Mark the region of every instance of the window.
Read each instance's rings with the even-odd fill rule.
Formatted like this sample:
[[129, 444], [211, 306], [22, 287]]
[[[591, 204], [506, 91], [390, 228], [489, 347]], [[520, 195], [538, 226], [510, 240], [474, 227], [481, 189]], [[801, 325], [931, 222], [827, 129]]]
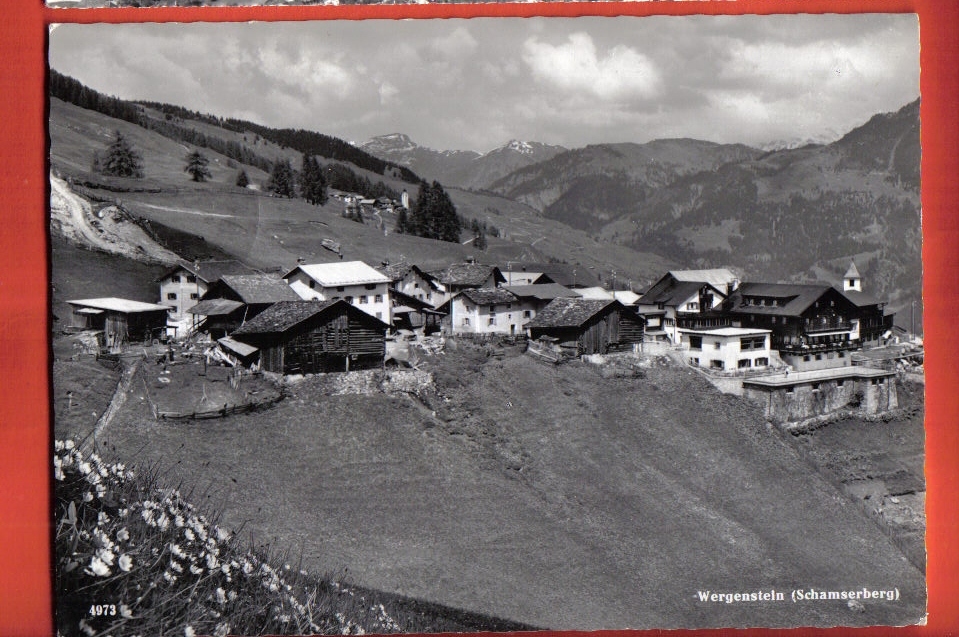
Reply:
[[844, 358], [845, 356], [845, 352], [841, 351], [839, 351], [837, 355], [839, 359], [840, 358]]
[[197, 300], [199, 296], [197, 293], [191, 293], [190, 295], [190, 299], [193, 300]]
[[346, 296], [344, 300], [348, 303], [351, 303], [351, 305], [354, 301], [354, 297], [350, 296]]
[[489, 312], [491, 313], [495, 313], [496, 309], [495, 310], [495, 305], [490, 305], [489, 308]]
[[843, 387], [844, 385], [844, 379], [838, 379], [837, 382], [837, 387]]
[[381, 294], [377, 294], [374, 298], [374, 302], [379, 303], [383, 301], [383, 297]]
[[816, 360], [818, 361], [822, 360], [822, 354], [816, 354], [815, 357]]
[[722, 370], [725, 368], [724, 361], [720, 360], [716, 360], [714, 359], [710, 361], [710, 367], [714, 369]]
[[418, 282], [414, 283], [414, 288], [418, 289], [420, 286]]
[[742, 369], [743, 368], [747, 368], [751, 367], [752, 363], [753, 362], [749, 359], [740, 359], [738, 362], [738, 368]]
[[820, 389], [820, 383], [813, 383], [812, 386], [812, 391], [814, 392], [818, 392]]
[[496, 317], [494, 316], [490, 316], [488, 324], [491, 326], [495, 326], [496, 324]]
[[803, 357], [803, 361], [808, 362], [811, 360], [811, 356], [809, 355], [804, 355]]
[[691, 357], [689, 360], [692, 365], [699, 366], [700, 359], [697, 357]]
[[468, 317], [464, 317], [461, 325], [468, 326], [470, 325], [470, 320]]
[[368, 296], [366, 295], [361, 295], [359, 298], [359, 304], [367, 304], [368, 302]]
[[766, 340], [764, 336], [754, 337], [744, 337], [740, 339], [740, 346], [741, 350], [764, 349]]
[[180, 283], [181, 281], [181, 277], [178, 275], [173, 275], [171, 278], [171, 282], [176, 283]]
[[317, 283], [313, 280], [310, 280], [309, 283], [309, 288], [311, 289], [315, 289], [315, 284]]
[[196, 276], [192, 275], [187, 275], [186, 278], [186, 282], [189, 283], [196, 283]]
[[699, 303], [697, 302], [691, 302], [687, 304], [687, 306], [688, 310], [693, 311], [699, 310]]
[[531, 318], [531, 310], [524, 310], [523, 313], [523, 318]]
[[432, 295], [431, 293], [427, 293], [426, 298], [427, 300], [431, 300], [432, 299]]
[[790, 386], [786, 388], [786, 393], [789, 394], [793, 394], [794, 392], [794, 388], [791, 386]]
[[716, 350], [720, 350], [721, 348], [721, 343], [719, 342], [715, 342], [714, 345], [714, 349]]
[[339, 292], [343, 292], [344, 290], [344, 286], [337, 286], [336, 290]]
[[690, 349], [697, 350], [702, 350], [702, 336], [698, 335], [690, 335]]
[[167, 294], [167, 299], [170, 300], [176, 300], [177, 298], [177, 294], [172, 292], [171, 292]]
[[764, 357], [760, 357], [755, 359], [754, 366], [759, 367], [763, 367], [768, 366], [768, 358]]
[[376, 287], [376, 285], [374, 284], [367, 284], [364, 286], [366, 290], [374, 290]]

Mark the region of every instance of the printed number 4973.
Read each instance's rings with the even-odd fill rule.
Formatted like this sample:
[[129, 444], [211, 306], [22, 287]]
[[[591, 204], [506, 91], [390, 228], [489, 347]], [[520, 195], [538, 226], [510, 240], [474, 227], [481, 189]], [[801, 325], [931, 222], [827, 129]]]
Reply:
[[103, 616], [115, 616], [117, 613], [117, 609], [116, 605], [92, 605], [89, 610], [89, 615], [98, 617]]

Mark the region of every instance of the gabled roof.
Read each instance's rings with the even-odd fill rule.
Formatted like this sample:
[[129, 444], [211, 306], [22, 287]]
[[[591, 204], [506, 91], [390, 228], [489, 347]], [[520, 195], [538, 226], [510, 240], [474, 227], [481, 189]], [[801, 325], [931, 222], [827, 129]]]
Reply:
[[174, 309], [169, 306], [142, 302], [114, 297], [91, 298], [90, 299], [70, 300], [66, 302], [71, 305], [125, 313], [132, 313], [162, 311], [168, 311]]
[[390, 290], [390, 299], [394, 304], [393, 309], [394, 313], [397, 312], [397, 308], [404, 305], [414, 311], [438, 314], [444, 314], [436, 311], [434, 307], [429, 303], [397, 290]]
[[861, 291], [850, 290], [846, 290], [841, 293], [844, 296], [859, 308], [861, 308], [873, 305], [878, 305], [883, 302], [871, 295]]
[[346, 303], [342, 301], [304, 301], [285, 301], [274, 304], [256, 316], [234, 331], [233, 335], [283, 333], [309, 318], [337, 303]]
[[303, 272], [324, 287], [379, 283], [390, 283], [391, 279], [362, 261], [336, 261], [338, 262], [315, 264], [302, 264], [297, 266], [283, 276], [286, 280], [298, 270]]
[[253, 304], [273, 303], [281, 301], [291, 301], [300, 300], [299, 296], [289, 286], [286, 281], [259, 274], [251, 275], [225, 275], [220, 279], [223, 285], [234, 291], [244, 303]]
[[187, 310], [189, 314], [205, 316], [223, 316], [231, 313], [241, 307], [243, 307], [243, 303], [227, 299], [217, 298], [211, 299], [203, 300]]
[[412, 270], [413, 266], [405, 262], [399, 263], [391, 263], [382, 265], [376, 269], [387, 277], [392, 281], [398, 281], [402, 279]]
[[857, 278], [861, 278], [861, 276], [854, 262], [855, 261], [851, 261], [849, 267], [844, 275], [844, 279]]
[[429, 274], [445, 285], [468, 286], [478, 287], [484, 285], [492, 275], [495, 282], [506, 282], [498, 267], [472, 263], [455, 263], [444, 269], [436, 271], [430, 271]]
[[212, 260], [192, 263], [183, 262], [169, 269], [155, 281], [160, 281], [180, 270], [184, 270], [194, 275], [199, 279], [207, 283], [215, 282], [225, 275], [236, 274], [253, 274], [257, 271], [236, 260]]
[[338, 306], [346, 307], [346, 311], [366, 320], [374, 322], [385, 328], [389, 327], [386, 323], [342, 300], [335, 301], [282, 301], [272, 305], [233, 332], [233, 336], [239, 336], [257, 334], [282, 334], [318, 314], [326, 312]]
[[593, 299], [612, 300], [615, 298], [611, 292], [599, 286], [591, 286], [593, 287], [577, 288], [577, 292], [582, 298]]
[[518, 272], [538, 272], [553, 282], [566, 287], [588, 287], [599, 286], [600, 282], [587, 266], [562, 263], [540, 263], [512, 262], [511, 267], [514, 274]]
[[[830, 285], [822, 284], [751, 283], [743, 283], [730, 297], [731, 307], [730, 311], [736, 313], [759, 314], [781, 316], [799, 316], [824, 295], [832, 291], [841, 297], [843, 296]], [[761, 297], [782, 300], [784, 304], [758, 306], [745, 304], [745, 297]]]
[[636, 302], [641, 305], [651, 305], [678, 306], [694, 296], [698, 295], [699, 291], [703, 286], [707, 286], [724, 299], [725, 293], [707, 282], [693, 281], [678, 281], [664, 277]]
[[516, 285], [508, 286], [503, 286], [503, 288], [511, 292], [516, 296], [520, 298], [533, 298], [539, 300], [551, 300], [555, 298], [572, 297], [577, 296], [576, 292], [556, 283], [549, 283], [545, 284]]
[[469, 299], [474, 303], [478, 305], [486, 305], [508, 303], [516, 302], [518, 300], [516, 296], [506, 289], [500, 288], [480, 288], [476, 289], [468, 289], [461, 292], [461, 295]]
[[725, 290], [727, 285], [739, 278], [731, 271], [725, 268], [715, 268], [713, 269], [685, 270], [673, 270], [667, 273], [678, 281], [688, 282], [708, 283], [719, 290]]
[[627, 306], [636, 305], [641, 297], [640, 295], [630, 290], [621, 290], [619, 291], [614, 291], [613, 294], [614, 298]]
[[[572, 297], [568, 298], [557, 298], [552, 301], [530, 321], [526, 323], [526, 327], [550, 327], [567, 328], [580, 327], [591, 318], [612, 305], [623, 307], [618, 301], [612, 300], [586, 299], [579, 297]], [[637, 316], [638, 321], [642, 319]]]

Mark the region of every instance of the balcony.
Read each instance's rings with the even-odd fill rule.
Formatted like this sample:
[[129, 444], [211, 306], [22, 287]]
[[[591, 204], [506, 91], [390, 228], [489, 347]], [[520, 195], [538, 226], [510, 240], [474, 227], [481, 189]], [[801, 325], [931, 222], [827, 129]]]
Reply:
[[853, 329], [852, 323], [847, 321], [830, 321], [826, 322], [816, 321], [809, 321], [804, 326], [804, 331], [808, 334], [815, 334], [829, 332], [836, 332], [849, 331]]
[[818, 343], [798, 344], [773, 343], [772, 349], [779, 351], [781, 355], [797, 355], [816, 354], [841, 351], [851, 351], [861, 349], [861, 340], [848, 340]]

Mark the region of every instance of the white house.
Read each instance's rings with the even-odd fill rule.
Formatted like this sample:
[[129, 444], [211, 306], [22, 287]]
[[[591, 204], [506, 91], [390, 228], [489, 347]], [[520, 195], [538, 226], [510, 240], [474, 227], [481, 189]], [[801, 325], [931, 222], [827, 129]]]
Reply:
[[[670, 271], [654, 284], [636, 303], [639, 313], [647, 317], [647, 336], [659, 340], [668, 340], [674, 343], [679, 343], [678, 319], [708, 312], [719, 308], [728, 295], [738, 287], [739, 281], [733, 273], [726, 268], [703, 270], [678, 270]], [[654, 328], [649, 321], [651, 317], [659, 325]]]
[[166, 271], [157, 281], [159, 285], [159, 304], [172, 308], [169, 318], [173, 321], [179, 321], [188, 317], [187, 310], [197, 304], [198, 300], [224, 275], [238, 275], [255, 274], [255, 270], [235, 260], [207, 261], [180, 264]]
[[299, 265], [282, 277], [303, 300], [343, 300], [388, 324], [392, 322], [391, 304], [389, 294], [391, 279], [362, 261], [339, 261], [330, 263]]
[[446, 287], [434, 277], [417, 266], [404, 263], [383, 265], [378, 269], [390, 279], [392, 289], [426, 303], [435, 308], [447, 301]]
[[771, 358], [771, 330], [731, 327], [708, 330], [678, 329], [682, 344], [686, 350], [688, 362], [693, 365], [718, 371], [744, 371], [752, 369], [769, 367]]
[[449, 323], [451, 334], [490, 334], [513, 335], [525, 333], [522, 326], [531, 319], [537, 307], [533, 300], [522, 300], [507, 290], [499, 288], [482, 288], [480, 289], [467, 289], [454, 296], [449, 303]]

